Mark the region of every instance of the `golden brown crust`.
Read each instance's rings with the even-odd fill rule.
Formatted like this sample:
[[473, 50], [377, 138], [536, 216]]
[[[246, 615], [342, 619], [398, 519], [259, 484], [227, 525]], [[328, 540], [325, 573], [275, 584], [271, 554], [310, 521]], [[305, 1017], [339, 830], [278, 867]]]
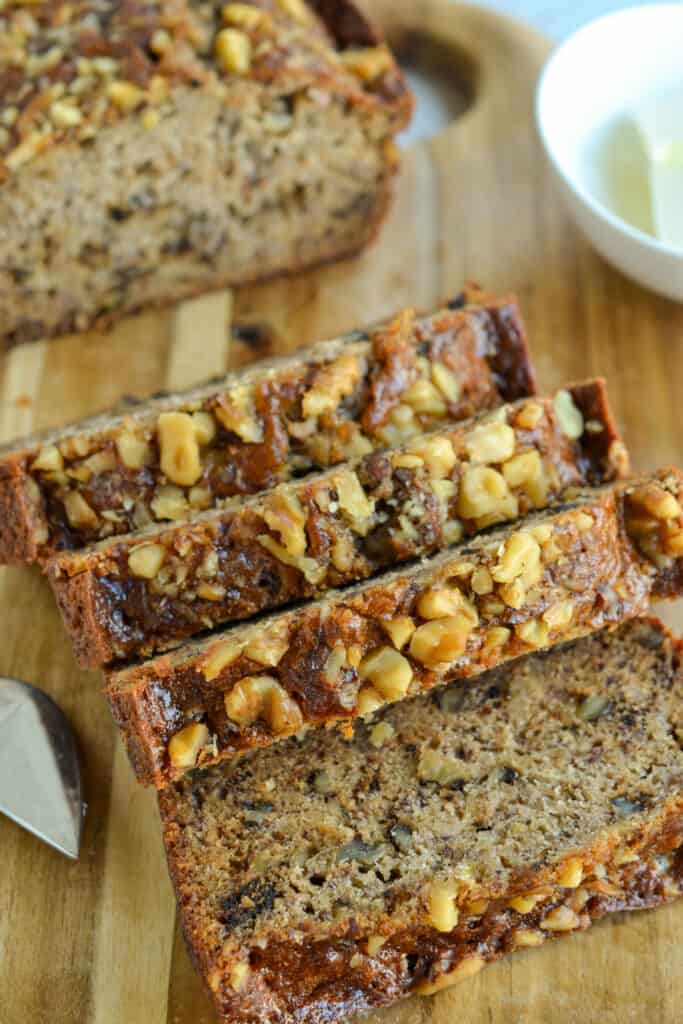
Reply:
[[455, 547], [413, 569], [385, 574], [350, 590], [330, 592], [324, 600], [219, 633], [152, 660], [107, 674], [107, 695], [125, 740], [131, 735], [133, 766], [142, 782], [163, 786], [197, 764], [210, 764], [277, 741], [306, 727], [344, 723], [373, 711], [384, 703], [440, 686], [453, 679], [471, 677], [512, 658], [573, 639], [644, 613], [652, 596], [671, 596], [683, 593], [683, 559], [677, 551], [683, 537], [683, 475], [669, 469], [649, 479], [583, 493], [559, 507]]
[[[512, 519], [555, 502], [569, 487], [600, 484], [625, 475], [629, 469], [625, 449], [615, 434], [604, 382], [599, 379], [560, 392], [553, 398], [517, 401], [460, 427], [449, 427], [386, 452], [373, 453], [319, 476], [282, 485], [273, 491], [181, 522], [108, 541], [80, 552], [58, 556], [48, 563], [48, 574], [81, 665], [92, 666], [163, 650], [205, 629], [307, 598], [438, 550], [495, 522]], [[560, 420], [570, 394], [579, 428]], [[497, 482], [502, 492], [489, 500], [483, 488], [483, 479]], [[145, 567], [154, 552], [161, 556], [148, 574]]]

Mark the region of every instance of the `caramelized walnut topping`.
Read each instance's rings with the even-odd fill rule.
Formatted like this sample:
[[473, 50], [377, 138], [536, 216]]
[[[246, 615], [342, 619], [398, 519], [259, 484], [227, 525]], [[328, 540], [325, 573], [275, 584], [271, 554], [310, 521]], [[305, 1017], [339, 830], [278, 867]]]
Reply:
[[140, 578], [153, 579], [157, 575], [166, 558], [166, 550], [162, 545], [155, 543], [145, 543], [133, 549], [128, 558], [128, 567], [133, 575]]
[[499, 422], [490, 422], [479, 425], [472, 430], [466, 440], [465, 444], [468, 455], [471, 460], [480, 463], [502, 463], [511, 457], [515, 450], [515, 432], [508, 424]]
[[485, 526], [508, 518], [515, 518], [518, 512], [518, 502], [511, 492], [503, 476], [491, 467], [478, 465], [467, 468], [462, 478], [458, 500], [458, 514], [464, 518], [479, 520], [486, 520]]
[[314, 375], [311, 388], [305, 393], [302, 402], [302, 411], [305, 418], [316, 418], [325, 413], [331, 413], [336, 409], [341, 399], [350, 395], [360, 380], [361, 368], [359, 357], [352, 354], [345, 354], [318, 369]]
[[433, 883], [427, 896], [429, 923], [440, 932], [446, 933], [451, 931], [457, 926], [459, 917], [458, 910], [455, 904], [455, 898], [457, 894], [457, 887], [452, 883]]
[[372, 82], [387, 71], [393, 66], [393, 60], [390, 52], [387, 47], [382, 45], [374, 48], [358, 49], [349, 49], [342, 52], [340, 56], [346, 68], [365, 82]]
[[224, 696], [225, 712], [231, 720], [241, 726], [252, 725], [258, 718], [264, 718], [274, 733], [295, 732], [303, 725], [303, 716], [298, 706], [273, 676], [264, 675], [244, 677]]
[[173, 767], [179, 769], [189, 769], [196, 765], [200, 751], [210, 742], [210, 734], [206, 724], [194, 722], [186, 726], [173, 736], [169, 742], [168, 749], [169, 758]]
[[457, 984], [462, 981], [480, 972], [487, 962], [480, 955], [472, 955], [461, 960], [455, 968], [442, 975], [432, 982], [421, 981], [416, 988], [418, 993], [425, 996], [434, 994], [446, 988]]
[[201, 475], [201, 466], [199, 446], [192, 417], [188, 413], [178, 412], [165, 412], [160, 414], [157, 423], [157, 430], [160, 454], [160, 463], [162, 471], [172, 483], [183, 486], [193, 486]]
[[582, 414], [575, 404], [571, 393], [566, 390], [559, 390], [555, 396], [553, 402], [555, 413], [561, 428], [568, 438], [575, 440], [580, 438], [584, 431], [584, 419]]
[[252, 57], [252, 50], [250, 38], [243, 32], [235, 28], [224, 28], [219, 31], [215, 40], [215, 52], [218, 63], [224, 71], [235, 74], [244, 75], [250, 70]]
[[361, 679], [368, 681], [384, 697], [388, 700], [395, 700], [405, 696], [413, 678], [412, 668], [409, 661], [394, 648], [384, 646], [373, 651], [364, 657], [359, 665], [358, 672]]

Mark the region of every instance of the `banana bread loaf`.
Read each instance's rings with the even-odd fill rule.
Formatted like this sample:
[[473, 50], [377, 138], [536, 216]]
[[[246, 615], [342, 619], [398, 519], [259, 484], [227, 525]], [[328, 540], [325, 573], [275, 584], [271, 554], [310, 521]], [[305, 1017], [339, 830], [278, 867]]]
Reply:
[[80, 664], [92, 666], [168, 648], [205, 629], [304, 598], [443, 548], [482, 528], [551, 504], [571, 486], [601, 483], [627, 473], [628, 461], [624, 446], [616, 437], [603, 381], [594, 381], [558, 392], [552, 399], [520, 399], [461, 427], [450, 426], [397, 448], [368, 455], [339, 469], [281, 486], [261, 496], [239, 500], [190, 520], [102, 542], [93, 547], [55, 557], [47, 566], [51, 581]]
[[373, 712], [387, 701], [395, 701], [456, 679], [472, 676], [511, 658], [573, 639], [646, 612], [650, 597], [683, 594], [683, 473], [666, 470], [653, 479], [584, 491], [563, 506], [529, 516], [519, 523], [479, 535], [413, 567], [385, 574], [351, 589], [329, 592], [322, 600], [223, 631], [146, 662], [108, 673], [107, 694], [139, 780], [162, 787], [197, 764], [210, 764], [258, 746], [265, 746], [309, 727], [339, 723], [347, 732], [353, 719]]
[[170, 520], [210, 507], [235, 494], [254, 492], [399, 441], [449, 421], [534, 393], [533, 372], [517, 305], [509, 299], [480, 306], [445, 310], [418, 320], [409, 309], [388, 324], [319, 344], [288, 357], [261, 363], [188, 392], [169, 395], [11, 444], [0, 449], [0, 562], [41, 561], [57, 550], [75, 548], [106, 537], [137, 530], [157, 520]]
[[321, 730], [227, 765], [196, 771], [159, 794], [166, 846], [186, 943], [209, 988], [223, 1024], [335, 1024], [367, 1008], [388, 1004], [414, 992], [427, 994], [464, 979], [502, 955], [587, 928], [595, 919], [616, 911], [653, 907], [679, 896], [683, 886], [683, 682], [679, 646], [655, 621], [636, 621], [542, 655], [538, 654], [482, 675], [469, 686], [457, 685], [386, 708], [374, 725], [357, 724], [352, 742]]
[[88, 327], [146, 305], [175, 301], [193, 293], [292, 271], [355, 253], [371, 239], [386, 209], [398, 160], [393, 136], [407, 124], [413, 102], [397, 65], [375, 30], [349, 0], [148, 0], [34, 0], [29, 4], [7, 0], [0, 13], [1, 60], [0, 183], [0, 345]]

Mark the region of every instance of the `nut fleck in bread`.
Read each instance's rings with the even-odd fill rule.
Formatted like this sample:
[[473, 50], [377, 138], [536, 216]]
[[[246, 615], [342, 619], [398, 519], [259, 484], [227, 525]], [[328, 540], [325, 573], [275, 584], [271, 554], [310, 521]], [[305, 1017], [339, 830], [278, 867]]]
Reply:
[[572, 486], [601, 483], [625, 474], [629, 464], [623, 444], [616, 437], [603, 381], [591, 381], [545, 399], [523, 399], [460, 427], [449, 426], [395, 449], [374, 453], [319, 476], [283, 485], [261, 496], [244, 499], [161, 530], [157, 527], [54, 558], [48, 565], [51, 582], [81, 665], [96, 665], [168, 648], [209, 627], [312, 596], [445, 547], [478, 530], [550, 504]]
[[333, 1024], [367, 1008], [388, 1004], [414, 992], [427, 994], [464, 979], [500, 956], [582, 929], [610, 912], [653, 907], [679, 896], [683, 885], [683, 681], [679, 647], [656, 621], [636, 621], [545, 654], [532, 656], [481, 676], [469, 686], [455, 685], [386, 709], [374, 725], [358, 724], [353, 741], [320, 731], [233, 763], [194, 772], [159, 795], [165, 841], [185, 939], [226, 1024]]
[[529, 516], [520, 523], [483, 534], [415, 566], [385, 574], [352, 589], [331, 591], [324, 599], [215, 634], [147, 662], [108, 673], [107, 693], [139, 780], [161, 787], [197, 764], [210, 764], [258, 746], [265, 746], [309, 727], [339, 723], [348, 730], [351, 719], [371, 713], [382, 705], [489, 669], [504, 661], [612, 626], [646, 611], [650, 597], [683, 594], [683, 473], [667, 470], [654, 479], [584, 491], [562, 506]]
[[372, 238], [386, 209], [398, 160], [393, 136], [408, 122], [413, 101], [395, 62], [375, 30], [348, 0], [242, 0], [238, 3], [194, 0], [85, 0], [76, 4], [55, 0], [7, 1], [1, 11], [0, 219], [3, 225], [0, 261], [0, 342], [13, 343], [107, 322], [138, 307], [172, 301], [205, 290], [295, 271], [357, 252]]
[[318, 344], [289, 357], [264, 362], [194, 390], [136, 404], [126, 412], [110, 412], [63, 429], [16, 441], [0, 449], [0, 563], [44, 560], [56, 550], [76, 548], [100, 539], [137, 530], [157, 520], [175, 519], [220, 503], [231, 495], [256, 492], [286, 480], [360, 455], [531, 393], [535, 390], [533, 371], [517, 304], [507, 299], [482, 306], [448, 309], [417, 320], [410, 309], [386, 325]]

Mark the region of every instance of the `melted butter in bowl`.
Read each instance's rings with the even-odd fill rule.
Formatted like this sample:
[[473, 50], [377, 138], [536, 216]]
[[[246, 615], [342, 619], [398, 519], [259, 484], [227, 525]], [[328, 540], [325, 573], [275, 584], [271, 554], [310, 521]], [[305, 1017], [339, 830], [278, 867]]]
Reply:
[[609, 263], [650, 289], [683, 303], [683, 48], [683, 4], [662, 4], [625, 9], [597, 20], [582, 28], [554, 52], [543, 71], [537, 91], [537, 122], [541, 138], [574, 220], [596, 249]]

